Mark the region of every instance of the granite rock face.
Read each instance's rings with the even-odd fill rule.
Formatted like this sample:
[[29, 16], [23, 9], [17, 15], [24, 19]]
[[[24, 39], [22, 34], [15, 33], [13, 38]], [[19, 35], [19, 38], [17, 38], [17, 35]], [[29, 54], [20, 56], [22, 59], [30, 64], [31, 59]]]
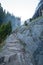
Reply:
[[15, 30], [5, 41], [6, 45], [5, 43], [5, 47], [4, 45], [3, 48], [2, 52], [0, 52], [0, 65], [43, 65], [43, 18], [39, 19], [33, 21], [35, 22], [32, 22], [26, 26], [24, 25], [20, 27], [20, 28]]

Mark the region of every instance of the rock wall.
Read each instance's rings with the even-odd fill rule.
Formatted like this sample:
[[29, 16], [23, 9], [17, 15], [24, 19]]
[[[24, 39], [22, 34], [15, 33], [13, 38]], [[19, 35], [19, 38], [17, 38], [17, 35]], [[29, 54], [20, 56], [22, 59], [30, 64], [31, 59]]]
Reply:
[[5, 43], [5, 47], [4, 45], [3, 48], [2, 52], [0, 52], [0, 65], [13, 65], [11, 64], [16, 65], [43, 65], [43, 18], [39, 19], [33, 21], [35, 22], [32, 22], [28, 25], [26, 26], [24, 25], [20, 27], [20, 28], [15, 30], [5, 41], [6, 45]]

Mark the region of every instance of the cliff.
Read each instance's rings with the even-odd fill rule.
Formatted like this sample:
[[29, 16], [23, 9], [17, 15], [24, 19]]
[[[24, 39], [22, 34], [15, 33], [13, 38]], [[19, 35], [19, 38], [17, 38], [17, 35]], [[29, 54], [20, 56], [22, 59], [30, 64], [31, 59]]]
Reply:
[[5, 46], [3, 46], [2, 51], [1, 53], [0, 51], [0, 65], [13, 65], [11, 64], [16, 65], [43, 65], [43, 17], [40, 17], [34, 20], [29, 23], [27, 24], [29, 25], [23, 25], [19, 27], [13, 32], [12, 33], [5, 41], [4, 44], [5, 42]]

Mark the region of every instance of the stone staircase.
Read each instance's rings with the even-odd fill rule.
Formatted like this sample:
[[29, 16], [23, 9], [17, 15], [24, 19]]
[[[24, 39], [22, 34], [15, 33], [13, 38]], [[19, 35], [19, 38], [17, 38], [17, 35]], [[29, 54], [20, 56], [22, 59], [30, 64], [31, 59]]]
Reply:
[[[0, 62], [2, 62], [2, 64], [0, 64], [0, 65], [12, 65], [13, 64], [13, 65], [30, 65], [30, 64], [33, 64], [31, 63], [31, 59], [29, 58], [29, 55], [28, 52], [25, 52], [23, 51], [23, 45], [21, 44], [22, 42], [20, 42], [20, 40], [16, 37], [17, 35], [16, 34], [12, 34], [7, 38], [5, 42], [6, 43], [5, 46], [3, 47], [3, 52], [2, 53], [0, 53], [0, 56], [4, 57], [4, 59], [3, 62], [0, 60]], [[4, 64], [3, 64], [4, 63]]]
[[12, 35], [8, 37], [10, 38], [6, 38], [8, 39], [4, 42], [6, 43], [4, 47], [3, 48], [3, 52], [1, 53], [4, 53], [5, 56], [9, 51], [10, 53], [8, 54], [12, 53], [16, 53], [14, 52], [18, 53], [16, 52], [19, 51], [23, 48], [22, 47], [19, 40], [17, 39], [15, 35], [11, 34]]

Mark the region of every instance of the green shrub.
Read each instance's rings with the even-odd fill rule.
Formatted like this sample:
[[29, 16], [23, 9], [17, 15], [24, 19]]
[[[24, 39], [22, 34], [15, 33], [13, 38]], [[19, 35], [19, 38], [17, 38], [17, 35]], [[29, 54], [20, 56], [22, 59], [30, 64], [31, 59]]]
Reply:
[[6, 25], [6, 36], [8, 34], [9, 35], [11, 33], [12, 29], [11, 22], [9, 21]]
[[6, 24], [2, 24], [0, 28], [0, 43], [6, 39], [7, 35], [9, 35], [11, 32], [12, 31], [11, 22], [10, 21]]
[[25, 21], [24, 24], [26, 27], [28, 25], [27, 21]]

